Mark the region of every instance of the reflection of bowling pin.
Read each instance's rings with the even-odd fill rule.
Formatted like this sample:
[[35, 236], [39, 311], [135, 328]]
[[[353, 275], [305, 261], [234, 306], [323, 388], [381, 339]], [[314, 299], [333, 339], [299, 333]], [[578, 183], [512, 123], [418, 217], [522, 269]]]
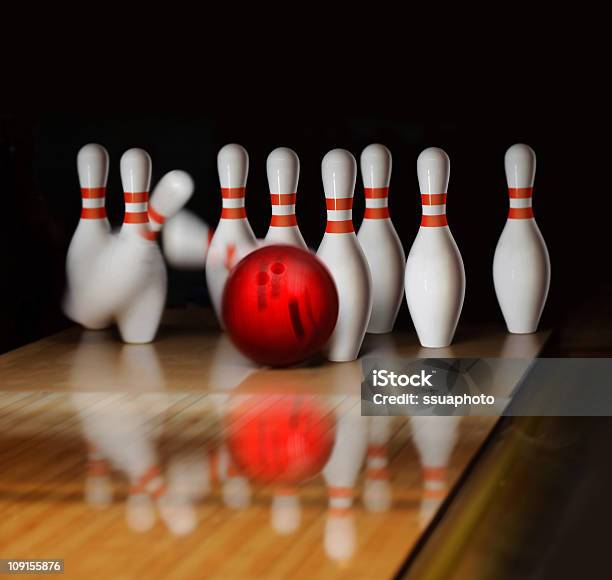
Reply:
[[208, 224], [189, 210], [183, 209], [165, 223], [162, 233], [163, 253], [168, 263], [174, 268], [184, 270], [204, 270], [208, 250], [214, 231]]
[[426, 525], [431, 519], [440, 505], [446, 497], [448, 490], [447, 468], [451, 454], [456, 443], [459, 423], [461, 418], [456, 416], [411, 416], [410, 421], [413, 440], [418, 452], [421, 464], [423, 480], [423, 493], [420, 514], [420, 521], [422, 526]]
[[102, 507], [107, 507], [112, 504], [113, 496], [113, 490], [111, 480], [111, 473], [109, 463], [102, 453], [98, 450], [94, 444], [88, 442], [87, 472], [86, 477], [84, 494], [86, 503], [93, 506]]
[[71, 319], [93, 329], [103, 328], [111, 324], [110, 317], [89, 320], [87, 313], [96, 307], [87, 298], [86, 288], [89, 282], [94, 259], [110, 240], [110, 225], [106, 216], [105, 198], [109, 164], [108, 152], [103, 146], [91, 143], [81, 148], [77, 157], [77, 167], [81, 190], [82, 206], [81, 217], [69, 246], [66, 261], [67, 292], [64, 301], [64, 310]]
[[364, 254], [354, 232], [352, 217], [352, 209], [356, 172], [356, 163], [354, 158], [347, 150], [335, 149], [326, 154], [322, 162], [322, 175], [325, 192], [327, 209], [327, 224], [325, 233], [316, 255], [324, 262], [329, 269], [337, 288], [339, 301], [339, 312], [336, 326], [326, 348], [329, 361], [351, 361], [357, 357], [369, 322], [372, 308], [372, 282], [369, 268]]
[[510, 207], [507, 221], [497, 244], [493, 265], [493, 275], [496, 294], [509, 332], [521, 334], [535, 332], [537, 328], [547, 297], [550, 281], [550, 262], [547, 247], [533, 216], [532, 205], [532, 196], [536, 164], [535, 152], [528, 146], [523, 144], [516, 144], [509, 148], [505, 156], [505, 168], [509, 191]]
[[257, 241], [246, 216], [245, 195], [249, 164], [248, 152], [238, 144], [228, 144], [218, 152], [217, 162], [222, 198], [222, 209], [220, 221], [211, 241], [206, 262], [206, 279], [212, 304], [220, 324], [224, 326], [221, 314], [221, 301], [226, 281], [230, 271], [243, 257], [257, 247]]
[[356, 548], [356, 533], [354, 525], [353, 510], [354, 488], [365, 458], [367, 443], [367, 418], [360, 416], [360, 404], [352, 397], [343, 400], [336, 412], [337, 418], [336, 437], [330, 458], [322, 472], [327, 486], [328, 500], [328, 511], [324, 536], [324, 546], [327, 554], [332, 560], [344, 561], [351, 558]]
[[126, 519], [131, 528], [138, 531], [146, 531], [154, 525], [157, 510], [172, 533], [179, 535], [191, 531], [195, 526], [195, 516], [190, 505], [169, 490], [160, 468], [156, 448], [162, 418], [168, 406], [163, 377], [154, 348], [149, 345], [124, 345], [118, 357], [110, 358], [116, 352], [103, 348], [108, 341], [102, 342], [97, 339], [98, 333], [84, 333], [75, 355], [71, 372], [72, 382], [78, 390], [91, 383], [83, 381], [90, 377], [92, 364], [101, 364], [100, 356], [104, 357], [103, 370], [121, 391], [115, 394], [77, 390], [70, 396], [79, 416], [84, 434], [90, 449], [95, 451], [95, 458], [99, 461], [103, 460], [127, 475], [130, 485], [126, 506]]
[[296, 194], [300, 168], [299, 158], [293, 150], [281, 146], [271, 152], [267, 160], [267, 173], [272, 205], [272, 216], [270, 226], [265, 238], [265, 243], [294, 245], [304, 249], [308, 249], [298, 227], [295, 212]]
[[391, 504], [391, 490], [388, 467], [388, 443], [391, 433], [391, 418], [387, 416], [374, 416], [370, 418], [366, 463], [366, 471], [363, 494], [363, 501], [366, 508], [372, 512], [384, 512], [388, 510]]
[[366, 203], [364, 218], [357, 236], [367, 260], [372, 275], [372, 293], [373, 297], [372, 312], [367, 331], [371, 333], [386, 333], [392, 331], [403, 298], [404, 288], [405, 255], [399, 238], [390, 218], [388, 208], [388, 194], [392, 164], [391, 153], [384, 145], [372, 144], [365, 148], [361, 155], [361, 167]]
[[271, 524], [273, 528], [278, 534], [283, 535], [291, 534], [298, 529], [301, 521], [301, 507], [297, 488], [291, 487], [283, 487], [275, 490], [272, 498], [271, 513]]
[[422, 218], [421, 225], [408, 257], [406, 266], [405, 283], [406, 298], [413, 322], [422, 347], [447, 347], [452, 341], [462, 308], [465, 291], [465, 276], [462, 258], [447, 223], [446, 214], [446, 199], [450, 165], [449, 157], [442, 149], [431, 147], [421, 153], [417, 161], [417, 169], [422, 201]]
[[[238, 471], [233, 462], [225, 441], [222, 440], [219, 446], [211, 456], [211, 460], [215, 465], [214, 472], [221, 485], [221, 492], [225, 505], [233, 509], [245, 509], [251, 504], [251, 487], [248, 478]], [[222, 372], [218, 366], [214, 371], [219, 374], [214, 387], [230, 390], [239, 384], [238, 378], [248, 376], [253, 369], [246, 367], [239, 369], [227, 368], [229, 374]], [[207, 396], [220, 420], [224, 418], [230, 401], [230, 392], [217, 392]], [[228, 347], [227, 352], [229, 356], [224, 361], [231, 365], [233, 349]], [[232, 370], [236, 374], [231, 374]]]

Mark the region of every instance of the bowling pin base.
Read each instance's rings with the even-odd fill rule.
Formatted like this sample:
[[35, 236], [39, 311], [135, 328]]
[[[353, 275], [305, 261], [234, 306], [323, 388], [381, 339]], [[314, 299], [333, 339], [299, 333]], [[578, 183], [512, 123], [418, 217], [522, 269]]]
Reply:
[[387, 326], [383, 327], [378, 327], [368, 328], [366, 332], [369, 334], [387, 334], [392, 332], [393, 330], [393, 326], [388, 327]]
[[328, 352], [325, 357], [331, 362], [351, 362], [357, 359], [359, 352], [355, 353], [332, 353]]
[[454, 335], [448, 339], [442, 340], [422, 340], [419, 336], [419, 341], [420, 345], [424, 348], [433, 348], [431, 349], [440, 348], [445, 348], [450, 346], [453, 340]]
[[507, 327], [508, 333], [513, 334], [533, 334], [537, 332], [537, 326], [535, 327], [511, 328]]

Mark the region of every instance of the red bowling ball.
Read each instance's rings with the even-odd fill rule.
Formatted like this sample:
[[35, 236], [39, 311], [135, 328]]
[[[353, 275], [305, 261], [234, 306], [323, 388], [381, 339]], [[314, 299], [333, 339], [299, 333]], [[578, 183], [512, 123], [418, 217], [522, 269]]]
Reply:
[[278, 394], [280, 395], [247, 396], [232, 402], [225, 418], [228, 447], [234, 464], [238, 471], [253, 481], [262, 484], [294, 485], [310, 480], [322, 471], [332, 452], [336, 426], [333, 412], [319, 399], [308, 395]]
[[338, 296], [333, 279], [324, 264], [313, 253], [288, 245], [270, 245], [255, 250], [238, 263], [232, 271], [227, 280], [222, 300], [222, 314], [228, 334], [237, 348], [257, 363], [274, 366], [286, 366], [302, 362], [320, 351], [333, 332], [338, 317]]

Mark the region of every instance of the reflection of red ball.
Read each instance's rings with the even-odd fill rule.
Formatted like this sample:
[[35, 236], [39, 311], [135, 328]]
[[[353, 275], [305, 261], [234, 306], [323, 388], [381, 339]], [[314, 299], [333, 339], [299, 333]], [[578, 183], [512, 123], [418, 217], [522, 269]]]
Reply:
[[293, 485], [309, 480], [321, 472], [331, 453], [335, 434], [335, 423], [333, 413], [312, 396], [286, 395], [269, 395], [240, 398], [232, 404], [225, 418], [227, 431], [227, 443], [233, 461], [239, 472], [256, 482], [267, 484]]
[[229, 275], [223, 294], [222, 313], [228, 334], [238, 349], [258, 363], [279, 366], [289, 365], [304, 361], [322, 348], [332, 333], [338, 316], [338, 298], [334, 282], [325, 266], [310, 252], [289, 245], [270, 245], [255, 250], [238, 263]]

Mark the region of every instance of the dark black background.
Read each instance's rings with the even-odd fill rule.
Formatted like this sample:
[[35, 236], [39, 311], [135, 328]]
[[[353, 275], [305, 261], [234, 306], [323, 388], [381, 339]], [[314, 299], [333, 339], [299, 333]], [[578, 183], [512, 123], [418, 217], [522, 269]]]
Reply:
[[[228, 141], [245, 145], [251, 158], [246, 200], [248, 216], [257, 237], [265, 236], [271, 215], [265, 164], [268, 153], [277, 146], [291, 146], [300, 156], [301, 172], [297, 202], [298, 223], [309, 246], [317, 249], [325, 227], [325, 207], [320, 172], [321, 158], [330, 149], [343, 146], [358, 158], [362, 148], [375, 141], [387, 145], [394, 156], [389, 208], [407, 254], [420, 224], [420, 203], [415, 161], [422, 148], [439, 145], [451, 156], [451, 171], [447, 209], [449, 224], [464, 259], [467, 281], [466, 297], [460, 326], [484, 323], [503, 324], [494, 293], [491, 270], [494, 249], [506, 219], [508, 203], [503, 161], [506, 148], [517, 141], [530, 144], [538, 155], [533, 210], [549, 249], [552, 266], [551, 289], [542, 324], [557, 327], [579, 304], [608, 289], [610, 264], [608, 226], [609, 187], [606, 181], [607, 167], [577, 118], [542, 119], [536, 114], [511, 118], [501, 113], [443, 121], [433, 116], [343, 114], [326, 116], [280, 113], [203, 115], [197, 112], [165, 114], [40, 113], [22, 114], [0, 113], [0, 192], [4, 216], [0, 241], [0, 351], [11, 349], [68, 325], [59, 308], [64, 284], [64, 260], [69, 241], [79, 219], [80, 199], [75, 157], [81, 145], [94, 141], [105, 145], [111, 156], [107, 205], [109, 217], [114, 226], [121, 224], [123, 207], [119, 168], [120, 155], [131, 146], [144, 147], [153, 158], [153, 185], [168, 170], [179, 168], [193, 174], [197, 189], [188, 206], [214, 227], [221, 208], [216, 163], [216, 151]], [[169, 304], [178, 305], [187, 301], [206, 302], [203, 273], [170, 272]], [[362, 183], [358, 175], [353, 216], [357, 227], [361, 221], [364, 205]], [[398, 327], [412, 327], [405, 302], [400, 313]]]

